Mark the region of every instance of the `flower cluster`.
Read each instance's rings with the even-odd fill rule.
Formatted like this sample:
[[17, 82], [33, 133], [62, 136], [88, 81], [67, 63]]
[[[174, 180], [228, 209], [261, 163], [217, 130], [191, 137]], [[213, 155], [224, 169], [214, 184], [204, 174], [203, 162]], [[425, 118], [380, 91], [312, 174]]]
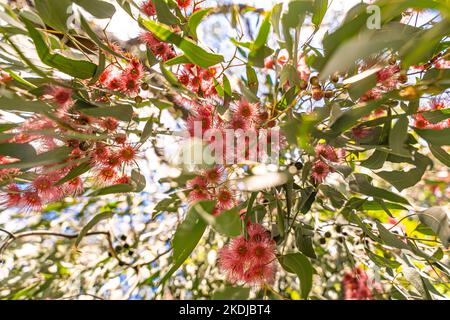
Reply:
[[369, 279], [367, 275], [363, 269], [357, 266], [353, 271], [349, 271], [345, 273], [342, 283], [345, 297], [346, 300], [370, 300], [374, 297], [372, 291], [369, 287]]
[[[19, 180], [14, 178], [21, 177], [22, 171], [10, 165], [20, 160], [8, 157], [1, 157], [0, 164], [11, 166], [0, 170], [0, 180], [7, 184], [1, 194], [1, 202], [2, 206], [20, 208], [27, 211], [39, 211], [45, 204], [60, 200], [65, 197], [77, 195], [84, 190], [84, 182], [79, 176], [72, 178], [66, 178], [70, 171], [80, 165], [88, 165], [87, 169], [92, 170], [96, 175], [94, 185], [103, 186], [118, 184], [131, 184], [131, 178], [125, 174], [137, 158], [139, 145], [134, 145], [128, 142], [126, 132], [118, 119], [110, 116], [97, 118], [86, 115], [74, 108], [75, 104], [73, 91], [69, 88], [56, 86], [48, 86], [41, 98], [55, 106], [55, 113], [57, 120], [51, 120], [43, 115], [31, 117], [16, 127], [10, 130], [11, 138], [2, 142], [28, 144], [34, 148], [38, 155], [65, 147], [69, 150], [66, 158], [62, 158], [59, 162], [38, 166], [27, 172], [27, 177]], [[79, 135], [106, 135], [105, 139], [94, 142], [73, 137]], [[132, 65], [136, 68], [140, 78], [142, 71], [138, 64], [132, 64], [126, 71], [126, 77], [134, 76]]]
[[[143, 67], [139, 60], [134, 58], [127, 61], [127, 66], [124, 67], [116, 64], [112, 64], [105, 69], [101, 75], [99, 79], [99, 85], [102, 87], [114, 92], [118, 92], [130, 96], [136, 96], [139, 92], [142, 79], [144, 71]], [[108, 96], [103, 93], [98, 100], [103, 101]]]
[[250, 224], [248, 227], [248, 239], [243, 236], [236, 237], [226, 246], [222, 248], [219, 254], [220, 264], [221, 269], [225, 272], [229, 281], [233, 283], [242, 282], [249, 284], [260, 285], [273, 281], [275, 269], [275, 242], [271, 239], [270, 234], [261, 224]]
[[[359, 100], [361, 102], [366, 102], [381, 99], [382, 95], [393, 90], [397, 88], [399, 84], [405, 81], [404, 77], [401, 73], [400, 67], [396, 64], [384, 68], [380, 70], [376, 73], [377, 81], [377, 85], [372, 89], [365, 93]], [[371, 65], [366, 65], [360, 69], [361, 72], [370, 69]]]
[[210, 200], [215, 199], [217, 202], [212, 213], [216, 215], [235, 206], [237, 202], [236, 193], [228, 187], [222, 185], [226, 177], [226, 172], [223, 166], [217, 166], [212, 168], [203, 170], [194, 179], [187, 181], [187, 188], [189, 189], [188, 200], [192, 203], [203, 200]]
[[145, 44], [155, 57], [162, 59], [164, 61], [174, 58], [176, 54], [173, 48], [169, 43], [163, 42], [159, 39], [150, 31], [146, 31], [141, 33], [140, 38], [141, 42]]
[[329, 173], [334, 172], [334, 168], [328, 164], [331, 163], [336, 163], [340, 161], [340, 156], [341, 150], [337, 151], [332, 147], [326, 144], [318, 144], [315, 148], [316, 157], [317, 159], [312, 168], [311, 173], [311, 177], [315, 183], [320, 183], [325, 180]]
[[450, 119], [443, 120], [437, 123], [433, 123], [428, 120], [424, 114], [425, 112], [438, 110], [447, 109], [448, 107], [448, 102], [443, 99], [434, 99], [430, 101], [429, 106], [421, 107], [418, 111], [418, 113], [414, 115], [414, 125], [416, 128], [423, 129], [441, 130], [450, 127]]
[[185, 64], [178, 70], [177, 77], [181, 84], [182, 84], [191, 91], [205, 97], [209, 97], [217, 95], [214, 83], [214, 79], [218, 74], [219, 68], [215, 66], [205, 69], [202, 68], [193, 64]]

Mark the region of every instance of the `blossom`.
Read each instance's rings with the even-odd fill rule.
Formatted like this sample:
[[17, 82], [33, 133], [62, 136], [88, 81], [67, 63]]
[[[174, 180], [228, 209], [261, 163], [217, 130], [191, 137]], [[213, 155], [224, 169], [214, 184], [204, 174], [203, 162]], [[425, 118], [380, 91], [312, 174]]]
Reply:
[[24, 192], [21, 200], [21, 204], [25, 211], [38, 211], [42, 209], [43, 204], [42, 200], [37, 191], [28, 191]]
[[237, 104], [237, 106], [233, 109], [235, 115], [244, 119], [247, 119], [251, 121], [256, 120], [257, 117], [259, 113], [258, 106], [258, 105], [250, 103], [247, 101], [243, 99], [241, 99]]
[[224, 174], [225, 172], [224, 167], [218, 166], [216, 166], [212, 168], [204, 171], [203, 175], [208, 183], [211, 184], [220, 184], [224, 179]]
[[319, 160], [315, 162], [312, 168], [312, 171], [311, 176], [316, 183], [320, 183], [323, 182], [330, 172], [330, 167], [324, 162]]
[[99, 170], [98, 175], [97, 175], [100, 180], [99, 182], [103, 183], [110, 182], [116, 179], [117, 177], [117, 173], [115, 169], [111, 167], [104, 167]]
[[118, 155], [118, 157], [122, 162], [129, 163], [135, 160], [137, 155], [137, 148], [133, 146], [128, 144], [129, 145], [125, 145], [119, 150]]
[[333, 162], [337, 162], [338, 160], [338, 156], [334, 148], [326, 144], [319, 144], [315, 147], [316, 157], [320, 159], [322, 158], [322, 157], [327, 160]]
[[369, 281], [368, 276], [362, 268], [358, 267], [353, 270], [345, 273], [342, 283], [345, 297], [346, 300], [372, 300], [373, 296], [372, 292], [368, 285]]
[[156, 15], [156, 9], [154, 4], [152, 0], [147, 0], [141, 5], [140, 10], [145, 14], [148, 16], [152, 16]]
[[5, 192], [1, 193], [0, 198], [0, 204], [1, 204], [7, 207], [18, 207], [22, 202], [22, 192], [18, 185], [16, 184], [10, 184], [5, 187]]
[[177, 0], [177, 3], [180, 8], [186, 8], [190, 6], [192, 2], [192, 0]]
[[46, 94], [50, 97], [53, 102], [54, 103], [59, 107], [61, 112], [67, 111], [73, 104], [72, 95], [73, 93], [71, 89], [57, 86], [49, 86], [46, 90]]
[[249, 237], [247, 240], [244, 236], [239, 236], [231, 240], [229, 244], [220, 250], [219, 255], [219, 263], [222, 270], [226, 273], [227, 277], [230, 282], [245, 282], [243, 283], [258, 285], [270, 282], [273, 280], [275, 269], [275, 243], [268, 237], [264, 228], [260, 225], [252, 225], [248, 225]]
[[218, 190], [215, 196], [217, 200], [217, 207], [222, 210], [226, 210], [231, 208], [234, 206], [235, 202], [235, 196], [233, 192], [227, 188], [223, 187]]
[[188, 181], [187, 184], [187, 188], [191, 189], [188, 196], [189, 201], [192, 202], [209, 199], [210, 195], [207, 189], [207, 182], [205, 178], [201, 176], [198, 176], [193, 179]]
[[119, 123], [117, 119], [113, 117], [106, 117], [102, 122], [101, 124], [102, 126], [103, 127], [109, 131], [113, 131], [117, 129], [119, 125]]

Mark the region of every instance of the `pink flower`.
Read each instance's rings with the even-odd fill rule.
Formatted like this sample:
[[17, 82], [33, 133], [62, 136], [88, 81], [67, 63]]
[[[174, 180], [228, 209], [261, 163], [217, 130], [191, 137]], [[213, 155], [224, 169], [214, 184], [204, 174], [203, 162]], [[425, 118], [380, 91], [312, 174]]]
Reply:
[[253, 264], [258, 265], [263, 265], [268, 264], [275, 259], [275, 254], [274, 250], [275, 250], [272, 240], [263, 240], [261, 241], [250, 241], [249, 251], [251, 259]]
[[357, 266], [353, 271], [345, 273], [342, 283], [345, 297], [346, 300], [372, 300], [373, 296], [372, 292], [368, 285], [369, 279], [367, 275], [364, 270]]
[[189, 7], [192, 2], [192, 0], [177, 0], [178, 6], [181, 8], [185, 8]]
[[358, 139], [362, 139], [368, 136], [372, 133], [372, 130], [368, 128], [364, 128], [364, 127], [359, 126], [352, 129], [352, 134], [354, 138]]
[[311, 176], [316, 183], [320, 183], [323, 182], [330, 172], [330, 169], [328, 165], [322, 161], [318, 160], [313, 166]]
[[147, 0], [142, 4], [140, 8], [142, 12], [148, 16], [152, 16], [156, 15], [156, 10], [155, 6], [152, 1], [153, 0]]
[[201, 176], [198, 176], [193, 179], [188, 181], [187, 184], [187, 188], [192, 189], [189, 193], [188, 198], [190, 202], [194, 202], [202, 200], [206, 200], [210, 198], [210, 194], [208, 193], [207, 186], [207, 182], [205, 178]]
[[259, 112], [258, 106], [255, 104], [250, 103], [247, 101], [243, 99], [241, 99], [237, 104], [233, 111], [235, 116], [238, 117], [252, 121], [257, 119]]
[[220, 166], [217, 166], [215, 167], [204, 171], [203, 175], [208, 183], [210, 184], [214, 184], [216, 185], [222, 183], [224, 179], [225, 170], [224, 168]]
[[48, 202], [57, 200], [61, 198], [63, 194], [62, 193], [62, 189], [53, 185], [60, 179], [51, 178], [51, 177], [47, 175], [41, 175], [36, 178], [32, 183], [32, 185], [41, 198], [43, 202]]
[[21, 204], [25, 211], [39, 211], [42, 209], [43, 203], [41, 198], [38, 193], [39, 192], [33, 191], [28, 191], [24, 192], [21, 200]]
[[236, 237], [226, 246], [219, 251], [219, 260], [220, 268], [226, 273], [227, 277], [230, 282], [243, 282], [249, 284], [259, 285], [273, 281], [275, 269], [275, 242], [271, 240], [266, 231], [261, 225], [252, 225], [248, 226], [249, 236], [248, 240], [243, 236]]
[[106, 167], [99, 170], [97, 176], [101, 184], [113, 181], [113, 180], [117, 179], [117, 174], [116, 170], [110, 167]]
[[122, 91], [124, 88], [124, 82], [122, 78], [118, 76], [116, 76], [112, 78], [107, 82], [107, 87], [109, 90], [116, 91]]
[[79, 177], [77, 177], [63, 184], [63, 189], [65, 194], [68, 195], [75, 196], [81, 194], [83, 191], [84, 190], [83, 183], [82, 179]]
[[22, 203], [22, 193], [20, 189], [17, 184], [9, 184], [5, 189], [6, 192], [2, 193], [0, 197], [0, 203], [8, 208], [19, 207]]
[[142, 64], [136, 59], [132, 59], [129, 65], [125, 71], [126, 75], [127, 75], [131, 78], [138, 80], [142, 78], [144, 70]]
[[125, 145], [120, 149], [118, 153], [118, 157], [122, 162], [127, 163], [133, 162], [136, 159], [137, 155], [137, 148], [133, 146], [129, 145]]
[[129, 176], [123, 175], [117, 179], [114, 183], [117, 184], [131, 184], [131, 178]]
[[215, 196], [217, 200], [217, 207], [222, 210], [226, 210], [231, 208], [234, 206], [235, 202], [235, 196], [233, 192], [227, 188], [223, 187], [218, 190]]
[[105, 128], [105, 129], [109, 131], [113, 131], [117, 129], [119, 125], [119, 123], [117, 119], [113, 117], [107, 117], [101, 122], [101, 126]]
[[234, 115], [231, 120], [230, 123], [230, 127], [235, 130], [241, 129], [242, 130], [246, 131], [250, 129], [251, 127], [251, 121], [242, 117], [238, 115]]
[[131, 94], [134, 95], [138, 93], [140, 88], [139, 89], [139, 84], [137, 80], [136, 79], [125, 74], [122, 78], [122, 85], [121, 87], [123, 92], [127, 94]]
[[337, 162], [338, 161], [338, 157], [336, 152], [334, 148], [328, 145], [324, 144], [319, 144], [315, 147], [316, 157], [319, 159], [323, 158], [322, 157], [329, 161], [333, 162]]
[[47, 89], [46, 94], [50, 96], [52, 101], [60, 107], [60, 111], [64, 112], [68, 110], [73, 104], [72, 95], [72, 89], [56, 86], [49, 86]]

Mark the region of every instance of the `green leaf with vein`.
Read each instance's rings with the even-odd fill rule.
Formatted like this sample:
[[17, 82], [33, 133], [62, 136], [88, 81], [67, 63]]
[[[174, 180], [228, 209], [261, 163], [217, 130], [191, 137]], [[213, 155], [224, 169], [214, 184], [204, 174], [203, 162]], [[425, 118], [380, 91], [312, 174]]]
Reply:
[[295, 273], [298, 277], [300, 281], [301, 294], [303, 299], [307, 298], [312, 287], [312, 281], [314, 270], [309, 260], [306, 256], [299, 252], [285, 255], [278, 258], [280, 263], [287, 272], [291, 273]]
[[176, 46], [183, 51], [186, 57], [193, 63], [203, 68], [207, 68], [217, 64], [224, 61], [224, 56], [206, 52], [207, 51], [200, 47], [189, 39], [181, 37], [181, 36], [174, 32], [167, 26], [152, 20], [145, 20], [140, 18], [138, 22], [150, 31], [154, 33], [154, 35], [162, 41], [174, 44]]
[[78, 247], [81, 241], [92, 228], [96, 225], [103, 220], [108, 219], [112, 217], [114, 213], [112, 211], [108, 211], [106, 212], [102, 212], [95, 216], [83, 227], [75, 241], [75, 247]]
[[160, 282], [162, 284], [166, 282], [172, 275], [185, 261], [190, 255], [195, 248], [202, 237], [207, 225], [197, 212], [202, 211], [211, 214], [214, 207], [214, 201], [204, 201], [193, 204], [187, 213], [185, 219], [178, 227], [175, 233], [172, 243], [173, 253], [172, 257], [173, 261], [173, 265], [169, 271], [163, 276]]
[[189, 30], [194, 39], [197, 39], [197, 28], [201, 22], [212, 10], [212, 8], [205, 8], [207, 9], [202, 9], [197, 11], [190, 16], [188, 22], [188, 24]]
[[52, 54], [44, 39], [39, 31], [37, 31], [33, 25], [33, 23], [25, 18], [22, 18], [29, 33], [29, 34], [33, 41], [36, 48], [36, 50], [41, 61], [49, 66], [57, 69], [62, 72], [79, 79], [87, 79], [92, 78], [95, 74], [97, 66], [89, 61], [81, 60], [74, 60], [63, 56], [59, 54]]
[[46, 152], [40, 154], [32, 158], [27, 158], [21, 161], [7, 164], [1, 164], [0, 169], [5, 168], [14, 168], [27, 169], [35, 167], [56, 164], [65, 161], [72, 150], [72, 148], [66, 147], [59, 147]]
[[450, 168], [450, 154], [440, 147], [439, 146], [429, 145], [430, 150], [435, 158], [437, 159], [445, 165]]
[[369, 196], [385, 199], [392, 202], [396, 202], [404, 204], [409, 205], [408, 200], [390, 191], [376, 187], [371, 184], [368, 176], [364, 174], [354, 174], [355, 180], [350, 181], [350, 187], [352, 191], [360, 193]]

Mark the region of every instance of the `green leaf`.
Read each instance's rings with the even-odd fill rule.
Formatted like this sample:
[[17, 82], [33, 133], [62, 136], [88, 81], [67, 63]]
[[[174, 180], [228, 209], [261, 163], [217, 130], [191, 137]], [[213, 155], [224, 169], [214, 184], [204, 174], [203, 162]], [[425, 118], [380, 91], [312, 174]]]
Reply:
[[419, 213], [419, 218], [421, 222], [432, 229], [442, 242], [443, 246], [447, 248], [450, 242], [450, 222], [448, 214], [445, 208], [436, 206], [428, 209]]
[[202, 9], [197, 11], [190, 16], [188, 21], [188, 25], [190, 33], [193, 37], [195, 39], [197, 39], [197, 29], [202, 20], [212, 11], [212, 8], [205, 8], [207, 9]]
[[156, 10], [158, 21], [165, 24], [170, 25], [180, 24], [180, 21], [171, 11], [166, 1], [164, 0], [152, 0]]
[[313, 230], [306, 228], [311, 226], [302, 226], [302, 224], [298, 224], [295, 235], [296, 235], [296, 244], [298, 249], [304, 254], [309, 257], [314, 259], [317, 258], [312, 243]]
[[186, 215], [185, 219], [178, 227], [175, 233], [172, 243], [173, 253], [172, 257], [173, 261], [173, 265], [169, 271], [163, 276], [160, 282], [165, 283], [172, 275], [184, 262], [190, 255], [195, 248], [202, 237], [207, 225], [204, 220], [200, 218], [199, 211], [212, 212], [214, 205], [214, 201], [203, 201], [192, 205]]
[[153, 133], [153, 118], [150, 118], [145, 125], [140, 138], [140, 143], [144, 143], [145, 142], [150, 138]]
[[2, 143], [4, 144], [0, 144], [0, 155], [5, 156], [7, 156], [24, 161], [30, 160], [34, 159], [37, 155], [35, 150], [32, 146], [28, 144], [10, 143]]
[[257, 95], [258, 91], [259, 81], [258, 83], [258, 78], [256, 72], [251, 66], [247, 66], [246, 68], [247, 80], [247, 84], [249, 89], [256, 95]]
[[155, 56], [152, 51], [148, 47], [146, 50], [146, 55], [149, 66], [151, 67], [159, 63], [159, 61]]
[[295, 273], [298, 277], [300, 281], [301, 295], [303, 299], [307, 298], [312, 287], [312, 282], [313, 274], [314, 270], [309, 260], [306, 256], [299, 252], [293, 253], [282, 256], [279, 257], [279, 262], [287, 272], [291, 273]]
[[27, 158], [21, 161], [8, 164], [4, 164], [0, 165], [0, 169], [3, 168], [16, 168], [27, 169], [36, 167], [40, 166], [44, 166], [59, 163], [65, 161], [72, 150], [72, 149], [68, 147], [59, 147], [43, 153], [39, 154], [32, 158]]
[[66, 31], [67, 27], [66, 23], [70, 15], [69, 7], [73, 2], [69, 0], [35, 0], [34, 2], [35, 6], [40, 18], [48, 25], [57, 30], [62, 31]]
[[0, 109], [3, 110], [14, 111], [29, 112], [45, 114], [51, 110], [50, 106], [41, 101], [32, 101], [24, 100], [17, 96], [13, 96], [9, 97], [6, 95], [0, 97]]
[[389, 138], [389, 145], [393, 153], [402, 156], [409, 156], [409, 152], [405, 148], [405, 143], [407, 138], [407, 134], [408, 126], [409, 121], [406, 115], [402, 115], [395, 124], [390, 133]]
[[99, 106], [80, 100], [78, 100], [75, 105], [74, 108], [78, 111], [84, 114], [94, 117], [112, 117], [122, 121], [128, 122], [131, 120], [133, 113], [133, 108], [129, 105], [117, 105], [105, 106], [99, 105]]
[[313, 24], [317, 27], [319, 27], [323, 20], [328, 8], [328, 0], [316, 0], [314, 1], [313, 10], [313, 15], [312, 20]]
[[434, 157], [448, 167], [450, 167], [450, 154], [440, 147], [439, 146], [429, 145], [430, 150]]
[[82, 239], [85, 237], [89, 230], [90, 230], [101, 221], [112, 217], [114, 213], [111, 211], [108, 211], [100, 213], [99, 214], [95, 216], [83, 227], [75, 241], [75, 247], [78, 247]]
[[88, 161], [84, 162], [70, 170], [68, 174], [59, 180], [55, 185], [58, 186], [63, 184], [79, 176], [88, 171], [92, 168], [92, 164]]
[[401, 264], [398, 262], [394, 260], [391, 260], [381, 256], [377, 255], [366, 249], [365, 250], [365, 251], [369, 258], [379, 267], [388, 267], [394, 269], [398, 268]]
[[250, 293], [250, 288], [240, 287], [235, 287], [227, 286], [223, 288], [215, 291], [212, 297], [212, 300], [247, 300]]
[[118, 184], [114, 185], [102, 188], [87, 195], [90, 197], [102, 196], [104, 195], [120, 193], [128, 193], [133, 191], [133, 186], [129, 184]]
[[369, 103], [361, 105], [357, 105], [351, 108], [340, 115], [336, 120], [331, 127], [332, 131], [339, 134], [351, 128], [357, 124], [358, 120], [370, 114], [375, 110], [387, 100], [387, 94], [384, 97], [378, 100], [369, 102]]
[[206, 223], [210, 225], [219, 233], [225, 236], [230, 237], [235, 237], [241, 235], [241, 221], [239, 211], [236, 207], [232, 209], [225, 211], [221, 213], [217, 216], [213, 216], [211, 212], [205, 210], [201, 207], [197, 209], [197, 213]]
[[146, 185], [146, 181], [145, 177], [141, 174], [139, 170], [135, 169], [133, 169], [131, 173], [131, 179], [134, 184], [133, 192], [141, 192], [145, 189]]
[[344, 72], [355, 66], [355, 61], [377, 54], [381, 53], [389, 49], [396, 50], [402, 46], [411, 36], [420, 29], [396, 22], [392, 22], [384, 26], [379, 30], [366, 30], [357, 34], [352, 38], [344, 43], [340, 43], [335, 52], [331, 55], [327, 55], [328, 60], [324, 68], [320, 73], [322, 80], [337, 72], [345, 73]]
[[434, 53], [436, 48], [442, 39], [443, 38], [448, 35], [448, 31], [450, 28], [450, 23], [447, 19], [443, 19], [443, 20], [436, 24], [431, 28], [424, 31], [418, 36], [414, 37], [404, 46], [400, 52], [400, 56], [403, 57], [402, 62], [402, 66], [406, 69], [412, 65], [415, 65], [420, 63], [429, 61], [432, 57]]
[[73, 1], [95, 17], [99, 19], [105, 19], [112, 18], [116, 11], [114, 5], [105, 1], [97, 0], [75, 0]]
[[388, 153], [379, 150], [375, 150], [371, 156], [365, 160], [361, 162], [361, 166], [374, 170], [381, 169], [386, 161], [388, 157]]
[[[441, 122], [450, 118], [450, 108], [446, 109], [444, 109], [428, 111], [423, 113], [423, 116], [430, 122], [434, 124], [440, 123]], [[450, 71], [448, 79], [450, 80]]]
[[426, 171], [428, 167], [432, 167], [433, 163], [428, 157], [424, 156], [417, 152], [414, 156], [414, 164], [416, 168], [411, 169], [408, 171], [403, 170], [399, 171], [387, 171], [377, 172], [376, 174], [394, 186], [397, 190], [401, 191], [404, 189], [415, 186], [419, 182]]
[[193, 63], [203, 68], [208, 68], [219, 63], [224, 61], [223, 56], [215, 54], [209, 53], [187, 38], [184, 38], [172, 31], [166, 26], [157, 22], [151, 20], [147, 20], [139, 19], [139, 22], [150, 31], [158, 38], [162, 41], [171, 43], [175, 45], [184, 52], [185, 56]]
[[91, 78], [95, 75], [97, 66], [89, 61], [80, 60], [76, 60], [70, 59], [59, 54], [52, 54], [39, 31], [36, 30], [31, 22], [25, 18], [22, 18], [26, 26], [30, 36], [34, 43], [38, 54], [41, 61], [49, 66], [57, 69], [62, 72], [72, 76], [76, 78], [83, 79], [87, 79]]
[[438, 130], [430, 129], [421, 129], [415, 128], [416, 133], [422, 138], [431, 144], [436, 146], [440, 146], [445, 145], [445, 146], [450, 145], [450, 128], [446, 128]]
[[179, 64], [189, 64], [191, 61], [184, 55], [179, 55], [175, 57], [164, 62], [165, 65], [167, 66], [171, 66]]
[[346, 198], [341, 192], [334, 188], [330, 186], [325, 184], [321, 184], [319, 187], [321, 192], [323, 192], [327, 198], [329, 198], [334, 208], [341, 208], [344, 204], [346, 200]]
[[379, 232], [379, 235], [383, 242], [392, 247], [398, 248], [401, 249], [405, 249], [410, 250], [410, 249], [406, 243], [401, 240], [395, 235], [385, 228], [382, 224], [377, 221], [376, 222], [377, 228]]
[[80, 16], [80, 21], [82, 29], [84, 30], [91, 40], [96, 43], [98, 47], [107, 52], [119, 58], [123, 58], [124, 57], [113, 50], [107, 45], [105, 45], [105, 41], [99, 38], [96, 33], [92, 30], [85, 18], [81, 15]]
[[392, 202], [396, 202], [404, 204], [409, 205], [409, 202], [404, 198], [392, 192], [376, 187], [371, 184], [368, 176], [364, 174], [354, 173], [355, 180], [350, 182], [350, 187], [353, 191], [369, 196], [385, 199]]

